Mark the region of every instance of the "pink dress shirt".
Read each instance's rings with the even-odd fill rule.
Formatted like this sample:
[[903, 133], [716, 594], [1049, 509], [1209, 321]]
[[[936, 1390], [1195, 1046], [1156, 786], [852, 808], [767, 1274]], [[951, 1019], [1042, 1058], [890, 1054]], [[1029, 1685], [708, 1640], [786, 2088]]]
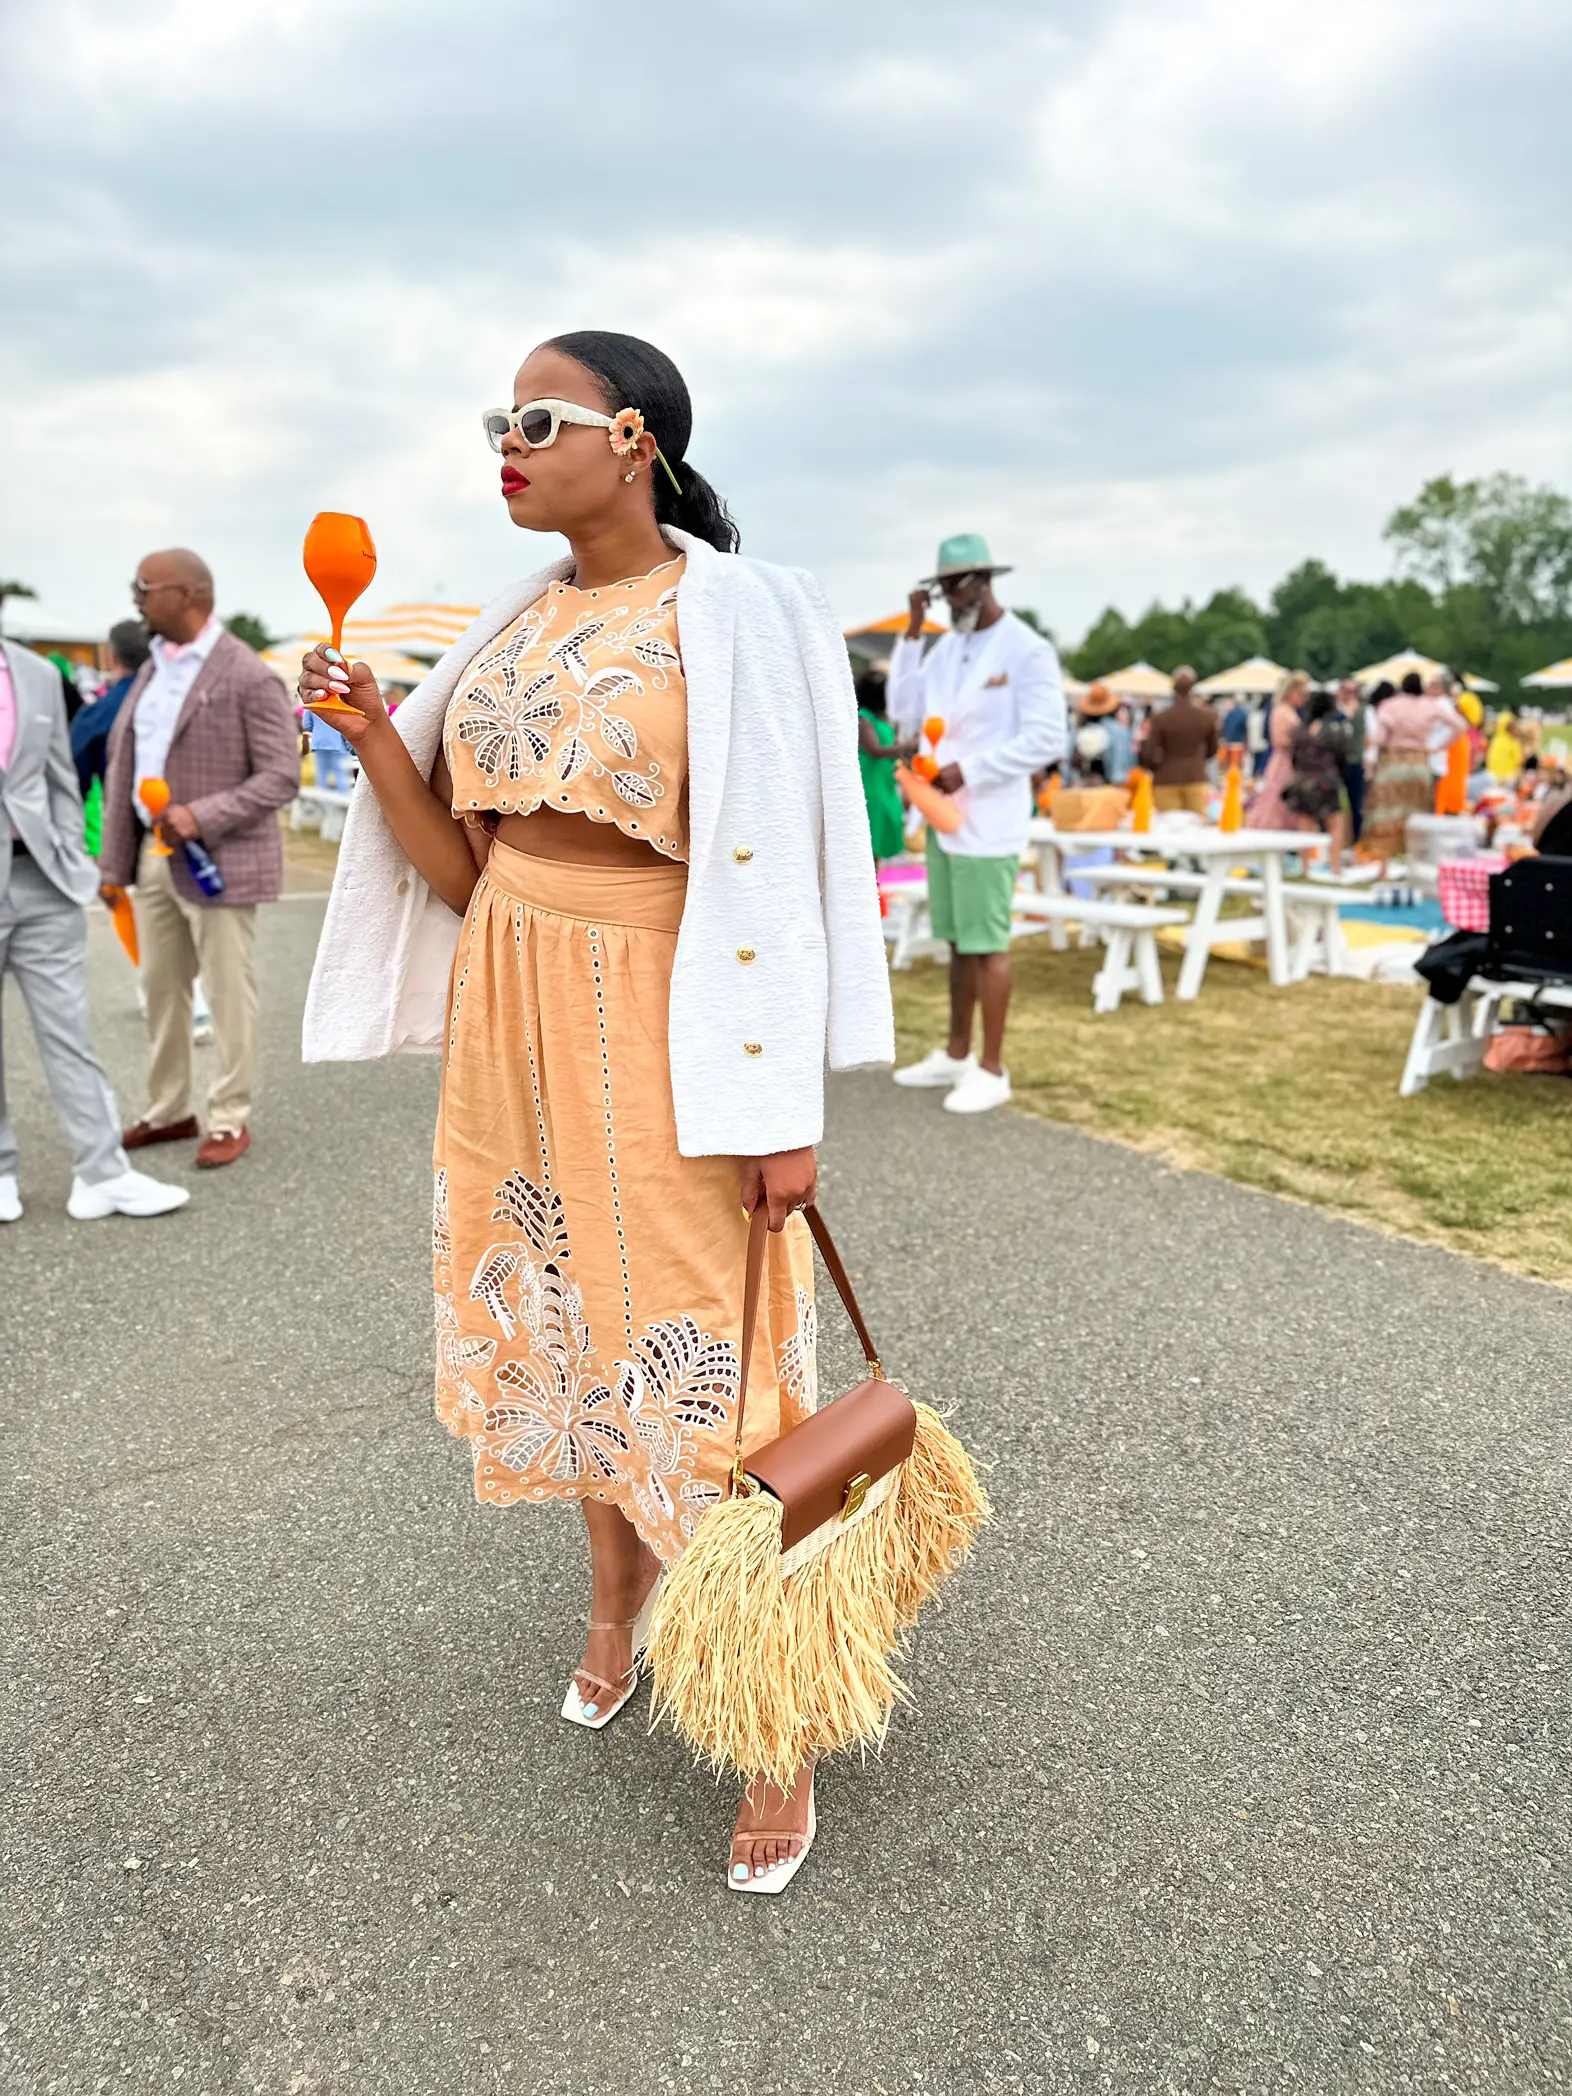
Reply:
[[18, 714], [14, 685], [3, 650], [0, 650], [0, 773], [9, 770], [18, 732]]

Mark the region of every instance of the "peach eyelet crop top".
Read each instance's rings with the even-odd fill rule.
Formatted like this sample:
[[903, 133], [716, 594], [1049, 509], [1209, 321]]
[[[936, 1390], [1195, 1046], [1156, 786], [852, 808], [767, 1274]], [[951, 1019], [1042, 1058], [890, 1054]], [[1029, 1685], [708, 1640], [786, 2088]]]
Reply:
[[609, 823], [680, 863], [688, 860], [686, 689], [678, 643], [675, 597], [685, 558], [679, 556], [646, 576], [589, 591], [554, 582], [468, 667], [448, 709], [442, 739], [453, 786], [453, 813], [462, 819], [488, 812], [528, 814], [542, 805]]

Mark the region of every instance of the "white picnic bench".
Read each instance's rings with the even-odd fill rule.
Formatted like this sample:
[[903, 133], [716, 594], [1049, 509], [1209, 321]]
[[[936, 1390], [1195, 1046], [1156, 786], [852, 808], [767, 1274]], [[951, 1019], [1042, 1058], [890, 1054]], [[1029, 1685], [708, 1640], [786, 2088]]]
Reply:
[[301, 785], [290, 808], [290, 829], [295, 830], [317, 828], [324, 841], [335, 842], [341, 840], [351, 796], [347, 793], [310, 785]]
[[1162, 1003], [1164, 995], [1155, 933], [1162, 927], [1189, 923], [1185, 910], [1135, 903], [1021, 892], [1015, 897], [1015, 915], [1058, 926], [1073, 922], [1102, 939], [1106, 949], [1104, 962], [1093, 982], [1093, 1010], [1100, 1015], [1115, 1011], [1125, 991], [1134, 989], [1148, 1006]]
[[[1338, 911], [1347, 891], [1329, 884], [1283, 881], [1280, 890], [1286, 922], [1289, 982], [1304, 981], [1312, 971], [1337, 976], [1345, 972], [1347, 948]], [[1152, 888], [1198, 897], [1207, 889], [1211, 875], [1160, 865], [1119, 864], [1076, 868], [1071, 878], [1102, 887]], [[1227, 875], [1221, 889], [1223, 896], [1265, 898], [1266, 884], [1262, 877]], [[1255, 920], [1219, 918], [1218, 932], [1241, 938], [1262, 937]]]
[[1572, 984], [1547, 985], [1475, 975], [1457, 1004], [1445, 1005], [1428, 995], [1420, 1007], [1399, 1088], [1400, 1097], [1412, 1096], [1425, 1088], [1431, 1077], [1449, 1073], [1459, 1082], [1482, 1069], [1486, 1045], [1498, 1026], [1500, 1005], [1505, 1001], [1536, 1002], [1540, 1008], [1572, 1011]]
[[[1164, 1001], [1155, 932], [1163, 926], [1188, 922], [1186, 911], [1133, 903], [1044, 894], [1018, 888], [1012, 908], [1013, 930], [1022, 934], [1052, 929], [1056, 946], [1063, 946], [1065, 925], [1078, 924], [1084, 946], [1102, 940], [1108, 951], [1093, 984], [1093, 1009], [1100, 1014], [1116, 1010], [1125, 991], [1134, 990], [1150, 1005]], [[885, 925], [892, 971], [908, 969], [915, 958], [948, 958], [948, 945], [932, 936], [927, 881], [913, 880], [887, 885]]]
[[[1233, 940], [1265, 940], [1269, 981], [1280, 987], [1295, 980], [1284, 898], [1283, 861], [1291, 853], [1309, 857], [1327, 848], [1327, 839], [1317, 833], [1243, 829], [1229, 833], [1202, 823], [1155, 823], [1148, 833], [1120, 830], [1058, 831], [1050, 819], [1038, 817], [1029, 824], [1029, 838], [1037, 848], [1038, 881], [1045, 892], [1062, 894], [1065, 884], [1064, 859], [1076, 852], [1107, 847], [1119, 852], [1142, 851], [1173, 859], [1197, 859], [1205, 867], [1195, 913], [1185, 940], [1185, 953], [1176, 994], [1182, 1002], [1192, 999], [1200, 992], [1211, 948]], [[1261, 915], [1240, 919], [1221, 919], [1221, 907], [1232, 865], [1260, 868]], [[1079, 866], [1069, 869], [1069, 878], [1085, 878], [1096, 869]]]

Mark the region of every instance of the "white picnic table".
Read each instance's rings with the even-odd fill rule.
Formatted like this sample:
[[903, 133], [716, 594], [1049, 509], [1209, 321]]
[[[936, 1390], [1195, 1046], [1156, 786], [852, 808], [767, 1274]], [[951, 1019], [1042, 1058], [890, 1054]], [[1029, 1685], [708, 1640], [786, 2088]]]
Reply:
[[[1064, 856], [1075, 851], [1106, 848], [1122, 853], [1154, 854], [1167, 861], [1194, 857], [1203, 866], [1205, 876], [1193, 917], [1185, 933], [1185, 953], [1176, 994], [1181, 1001], [1194, 1000], [1201, 987], [1212, 948], [1221, 943], [1261, 938], [1265, 940], [1269, 980], [1276, 986], [1287, 986], [1293, 979], [1284, 888], [1284, 859], [1291, 853], [1310, 855], [1327, 848], [1328, 840], [1318, 832], [1239, 829], [1229, 834], [1209, 824], [1157, 825], [1143, 835], [1126, 828], [1111, 830], [1058, 830], [1049, 818], [1035, 818], [1029, 826], [1029, 842], [1037, 848], [1038, 880], [1045, 893], [1065, 894]], [[1260, 915], [1222, 919], [1221, 910], [1232, 868], [1259, 868], [1262, 890]]]

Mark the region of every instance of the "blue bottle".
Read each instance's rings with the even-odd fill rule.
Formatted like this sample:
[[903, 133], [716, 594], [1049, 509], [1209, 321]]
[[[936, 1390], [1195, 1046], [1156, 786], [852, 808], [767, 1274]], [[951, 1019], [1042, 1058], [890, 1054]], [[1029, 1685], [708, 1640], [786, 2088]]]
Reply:
[[225, 881], [215, 861], [200, 843], [194, 840], [183, 840], [183, 847], [191, 874], [204, 895], [210, 898], [217, 898], [225, 892]]

